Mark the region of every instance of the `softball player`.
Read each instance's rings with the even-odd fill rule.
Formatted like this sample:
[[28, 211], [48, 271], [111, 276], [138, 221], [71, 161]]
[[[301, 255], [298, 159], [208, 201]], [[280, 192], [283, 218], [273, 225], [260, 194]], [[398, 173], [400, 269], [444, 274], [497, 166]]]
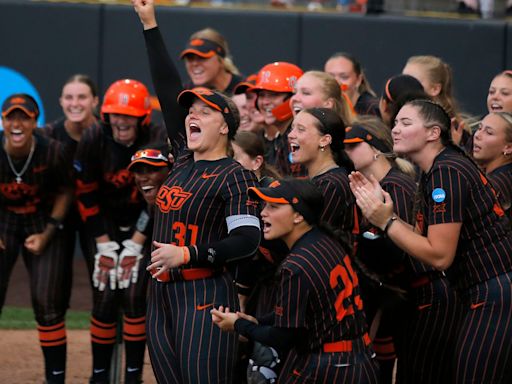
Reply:
[[36, 101], [26, 94], [15, 94], [7, 98], [2, 107], [2, 122], [4, 129], [0, 134], [1, 145], [0, 150], [0, 243], [0, 311], [3, 306], [10, 275], [18, 256], [21, 252], [29, 274], [32, 303], [36, 319], [39, 338], [45, 361], [45, 374], [47, 383], [64, 383], [66, 366], [66, 341], [65, 314], [68, 307], [71, 277], [69, 272], [72, 254], [66, 252], [66, 241], [70, 236], [61, 226], [72, 197], [71, 166], [67, 167], [64, 158], [63, 149], [57, 141], [51, 140], [35, 132], [39, 110]]
[[[375, 275], [361, 274], [361, 282], [364, 306], [369, 323], [380, 324], [373, 341], [381, 369], [381, 383], [392, 383], [395, 354], [398, 359], [398, 367], [396, 378], [398, 382], [434, 383], [443, 381], [443, 377], [451, 377], [449, 359], [453, 353], [454, 331], [458, 313], [454, 293], [444, 277], [432, 268], [409, 257], [367, 221], [362, 227], [359, 239], [356, 259]], [[361, 118], [351, 127], [347, 128], [345, 143], [347, 153], [354, 162], [355, 168], [368, 177], [372, 175], [378, 180], [382, 188], [391, 195], [397, 216], [407, 223], [414, 223], [412, 212], [416, 188], [413, 165], [401, 159], [396, 159], [392, 151], [393, 143], [390, 132], [381, 120], [374, 118]]]
[[186, 69], [191, 81], [184, 86], [188, 89], [199, 86], [221, 91], [229, 95], [233, 93], [235, 86], [243, 80], [231, 57], [227, 41], [219, 32], [211, 28], [206, 28], [192, 34], [186, 47], [180, 54], [180, 58], [184, 60]]
[[[135, 8], [142, 22], [154, 85], [161, 104], [169, 137], [173, 142], [175, 163], [169, 176], [158, 192], [155, 211], [154, 248], [149, 269], [157, 280], [152, 284], [148, 308], [148, 344], [153, 368], [158, 381], [164, 383], [228, 383], [232, 381], [237, 343], [235, 336], [224, 334], [213, 325], [208, 311], [214, 306], [223, 305], [237, 308], [238, 302], [231, 276], [224, 267], [255, 253], [259, 244], [260, 234], [256, 203], [248, 199], [246, 190], [257, 183], [255, 175], [227, 156], [229, 142], [235, 135], [239, 122], [238, 112], [233, 102], [221, 94], [205, 88], [197, 88], [181, 92], [181, 83], [179, 75], [167, 52], [155, 19], [153, 1], [133, 0]], [[187, 149], [183, 139], [186, 135]]]
[[[360, 173], [351, 176], [351, 185], [365, 217], [387, 234], [391, 240], [410, 255], [446, 273], [457, 289], [463, 308], [463, 320], [457, 328], [454, 360], [454, 383], [480, 382], [507, 382], [511, 380], [512, 335], [510, 306], [512, 297], [512, 235], [504, 213], [487, 179], [464, 153], [450, 142], [450, 118], [441, 106], [429, 100], [415, 100], [405, 104], [398, 113], [393, 131], [394, 149], [397, 153], [406, 155], [424, 171], [419, 187], [420, 193], [417, 228], [417, 233], [393, 214], [393, 204], [388, 193], [383, 192], [376, 183], [369, 184]], [[384, 202], [373, 193], [383, 193]]]
[[212, 310], [212, 319], [222, 330], [235, 330], [244, 336], [280, 350], [291, 349], [278, 380], [281, 383], [378, 383], [378, 367], [373, 358], [374, 354], [371, 348], [361, 301], [357, 276], [351, 266], [350, 259], [342, 245], [320, 227], [320, 211], [316, 208], [323, 205], [322, 195], [311, 182], [304, 180], [283, 179], [273, 183], [267, 188], [251, 188], [249, 193], [267, 203], [262, 212], [265, 239], [282, 239], [290, 250], [279, 268], [280, 283], [274, 311], [259, 320], [239, 312], [230, 312], [230, 308], [222, 307]]
[[494, 112], [505, 112], [512, 113], [512, 70], [506, 70], [495, 76], [490, 85], [487, 98], [487, 105], [489, 113]]
[[[139, 382], [142, 372], [146, 337], [145, 328], [146, 294], [148, 277], [140, 260], [143, 246], [130, 241], [138, 218], [145, 205], [137, 190], [131, 173], [126, 168], [137, 149], [151, 142], [165, 142], [163, 129], [150, 123], [151, 106], [149, 100], [149, 93], [143, 84], [134, 80], [126, 79], [115, 82], [107, 89], [101, 109], [103, 124], [86, 131], [78, 145], [75, 161], [78, 206], [80, 214], [85, 223], [91, 253], [87, 257], [94, 287], [93, 294], [93, 308], [91, 322], [91, 337], [93, 360], [91, 383], [108, 383], [110, 364], [116, 337], [116, 323], [120, 307], [124, 312], [123, 332], [126, 354], [125, 382]], [[130, 279], [117, 280], [118, 268], [126, 269], [126, 274], [135, 274], [139, 277], [135, 283]], [[138, 260], [134, 263], [128, 262], [133, 260], [133, 255]]]
[[351, 250], [353, 245], [352, 232], [357, 225], [355, 218], [355, 202], [349, 187], [348, 175], [353, 169], [353, 165], [344, 150], [343, 142], [345, 130], [344, 122], [334, 110], [327, 108], [311, 108], [302, 110], [294, 119], [288, 138], [294, 163], [302, 164], [306, 169], [310, 178], [326, 198], [322, 211], [322, 220], [328, 223], [335, 228], [342, 231], [346, 246]]
[[333, 76], [350, 99], [351, 103], [354, 107], [355, 112], [359, 115], [369, 115], [380, 116], [379, 105], [379, 100], [371, 87], [360, 62], [355, 57], [347, 53], [339, 52], [332, 55], [326, 62], [324, 66], [324, 71]]
[[493, 112], [484, 117], [473, 137], [473, 158], [485, 172], [496, 191], [497, 196], [509, 219], [512, 219], [511, 213], [512, 193], [512, 114], [505, 112]]

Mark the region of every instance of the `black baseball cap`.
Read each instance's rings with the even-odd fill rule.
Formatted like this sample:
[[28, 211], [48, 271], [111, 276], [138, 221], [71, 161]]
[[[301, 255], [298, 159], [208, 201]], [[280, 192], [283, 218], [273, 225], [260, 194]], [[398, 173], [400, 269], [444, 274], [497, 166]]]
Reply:
[[257, 74], [253, 74], [249, 76], [244, 80], [245, 81], [240, 82], [234, 87], [233, 92], [236, 95], [245, 93], [249, 91], [255, 86], [257, 78]]
[[415, 77], [408, 75], [403, 74], [399, 74], [390, 78], [385, 84], [383, 96], [389, 101], [394, 102], [398, 101], [402, 97], [407, 94], [413, 93], [424, 92], [424, 89], [421, 83]]
[[167, 156], [165, 156], [160, 149], [152, 148], [145, 148], [137, 151], [131, 158], [131, 162], [126, 169], [133, 170], [133, 167], [138, 164], [144, 164], [149, 165], [153, 167], [159, 168], [164, 167], [169, 167], [170, 163]]
[[248, 194], [253, 197], [270, 203], [279, 204], [290, 204], [295, 211], [302, 215], [309, 224], [313, 224], [318, 222], [320, 211], [316, 212], [303, 201], [300, 194], [297, 192], [293, 183], [285, 179], [273, 181], [268, 187], [259, 188], [257, 187], [250, 187], [248, 190]]
[[13, 111], [17, 109], [20, 109], [30, 117], [33, 118], [37, 118], [39, 115], [39, 109], [37, 104], [33, 97], [29, 95], [25, 94], [13, 94], [7, 98], [4, 102], [2, 106], [2, 116], [5, 117]]
[[209, 58], [217, 55], [224, 58], [226, 55], [224, 48], [220, 45], [211, 40], [200, 38], [196, 38], [189, 41], [186, 48], [180, 53], [180, 58], [183, 59], [187, 54], [191, 54], [199, 56], [203, 58]]
[[226, 97], [215, 91], [204, 87], [198, 87], [191, 89], [182, 91], [178, 96], [177, 100], [180, 105], [188, 109], [193, 103], [194, 99], [198, 98], [212, 108], [222, 113], [222, 114], [230, 132], [229, 136], [231, 139], [235, 135], [238, 125], [234, 114], [227, 102]]
[[391, 152], [393, 150], [384, 144], [385, 143], [367, 131], [363, 126], [355, 124], [355, 125], [345, 128], [345, 135], [344, 144], [352, 144], [357, 143], [366, 142], [378, 150], [383, 153]]

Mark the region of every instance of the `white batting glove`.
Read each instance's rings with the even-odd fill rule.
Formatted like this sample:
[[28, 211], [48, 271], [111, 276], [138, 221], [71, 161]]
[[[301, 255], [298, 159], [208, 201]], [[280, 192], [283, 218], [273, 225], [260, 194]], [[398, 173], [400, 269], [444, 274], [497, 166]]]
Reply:
[[97, 252], [95, 256], [95, 262], [92, 280], [95, 288], [96, 286], [102, 292], [105, 288], [107, 283], [110, 281], [110, 286], [111, 290], [116, 290], [116, 269], [118, 260], [118, 256], [116, 251], [120, 249], [120, 247], [118, 243], [114, 241], [102, 243], [97, 243]]
[[119, 256], [119, 262], [117, 268], [117, 273], [118, 285], [121, 289], [129, 287], [130, 283], [136, 283], [138, 278], [138, 272], [140, 260], [143, 258], [142, 251], [143, 245], [136, 243], [130, 239], [121, 242], [124, 248]]

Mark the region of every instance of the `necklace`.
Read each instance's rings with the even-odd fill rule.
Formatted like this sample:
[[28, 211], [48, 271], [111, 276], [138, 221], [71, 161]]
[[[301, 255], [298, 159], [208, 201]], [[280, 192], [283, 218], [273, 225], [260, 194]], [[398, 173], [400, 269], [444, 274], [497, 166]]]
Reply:
[[15, 174], [16, 178], [16, 183], [21, 185], [23, 173], [24, 174], [25, 173], [29, 166], [33, 156], [35, 149], [35, 144], [36, 140], [33, 136], [30, 152], [20, 172], [17, 172], [15, 168], [11, 158], [6, 149], [6, 151], [5, 151], [10, 169]]

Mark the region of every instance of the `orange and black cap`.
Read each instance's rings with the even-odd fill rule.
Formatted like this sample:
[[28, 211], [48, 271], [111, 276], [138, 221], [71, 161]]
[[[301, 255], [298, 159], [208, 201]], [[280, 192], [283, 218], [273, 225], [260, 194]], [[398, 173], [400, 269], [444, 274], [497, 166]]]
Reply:
[[238, 124], [234, 115], [224, 96], [210, 89], [203, 87], [198, 87], [191, 89], [182, 91], [178, 96], [177, 100], [180, 105], [188, 109], [196, 98], [201, 100], [212, 108], [222, 113], [229, 130], [229, 137], [231, 140], [234, 136], [238, 127]]
[[163, 154], [161, 150], [157, 149], [149, 148], [138, 150], [131, 158], [131, 162], [126, 169], [133, 171], [133, 166], [141, 164], [149, 165], [156, 168], [169, 167], [170, 163], [167, 157]]
[[245, 79], [245, 80], [239, 83], [234, 87], [233, 94], [238, 95], [236, 94], [241, 94], [245, 93], [249, 91], [255, 86], [257, 78], [257, 74], [253, 74], [249, 76]]
[[295, 211], [302, 215], [307, 222], [312, 225], [318, 222], [319, 218], [319, 212], [315, 212], [312, 208], [305, 204], [301, 197], [301, 194], [297, 192], [291, 182], [285, 179], [273, 181], [268, 187], [259, 188], [255, 187], [250, 187], [248, 190], [248, 194], [253, 197], [269, 203], [278, 204], [290, 204]]
[[197, 38], [189, 41], [187, 46], [180, 54], [180, 58], [183, 59], [186, 55], [190, 54], [199, 56], [203, 58], [209, 58], [217, 55], [223, 58], [226, 57], [226, 52], [222, 46], [210, 40], [201, 38]]
[[37, 103], [33, 97], [27, 94], [23, 94], [14, 94], [8, 97], [4, 102], [2, 106], [2, 116], [5, 117], [13, 111], [17, 109], [21, 110], [30, 117], [36, 119], [39, 115], [39, 109]]
[[392, 151], [392, 149], [387, 147], [384, 142], [379, 139], [367, 131], [363, 126], [359, 125], [354, 125], [349, 127], [345, 128], [345, 135], [344, 144], [353, 144], [358, 143], [365, 142], [372, 146], [378, 150], [383, 153], [387, 153]]

